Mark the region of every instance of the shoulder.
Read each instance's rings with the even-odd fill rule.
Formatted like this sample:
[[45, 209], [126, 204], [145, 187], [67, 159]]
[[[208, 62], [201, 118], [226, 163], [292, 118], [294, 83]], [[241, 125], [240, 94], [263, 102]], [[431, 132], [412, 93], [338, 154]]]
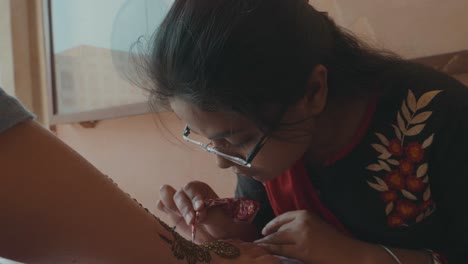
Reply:
[[368, 185], [376, 191], [380, 192], [389, 227], [413, 226], [430, 217], [435, 210], [435, 202], [443, 208], [450, 200], [455, 202], [456, 198], [442, 199], [449, 187], [444, 189], [441, 187], [453, 182], [461, 183], [463, 178], [467, 180], [466, 173], [456, 174], [451, 171], [465, 168], [466, 158], [464, 151], [468, 146], [468, 141], [465, 136], [468, 132], [468, 89], [464, 84], [449, 76], [429, 68], [415, 64], [408, 63], [395, 71], [387, 74], [385, 79], [381, 81], [382, 91], [379, 97], [373, 123], [369, 130], [369, 136], [363, 145], [365, 151], [370, 150], [370, 155], [371, 159], [365, 164], [369, 177]]
[[404, 123], [417, 124], [422, 120], [430, 121], [427, 125], [432, 127], [433, 130], [446, 130], [449, 125], [462, 113], [468, 113], [468, 87], [456, 79], [448, 75], [425, 66], [413, 63], [407, 63], [396, 69], [384, 75], [379, 84], [382, 92], [378, 101], [378, 106], [381, 111], [387, 112], [387, 118], [394, 117], [403, 119]]
[[468, 96], [468, 87], [456, 79], [446, 74], [426, 66], [414, 63], [405, 63], [399, 67], [385, 74], [379, 84], [382, 88], [384, 97], [407, 97], [410, 90], [415, 97], [420, 97], [429, 92], [439, 91], [441, 95], [437, 96], [437, 101], [449, 101], [451, 105], [466, 104]]
[[[468, 147], [468, 87], [464, 84], [448, 75], [421, 65], [408, 63], [392, 73], [387, 75], [387, 82], [382, 84], [384, 88], [378, 103], [377, 124], [375, 128], [381, 139], [382, 135], [396, 139], [389, 143], [393, 147], [392, 142], [396, 142], [395, 146], [403, 148], [413, 154], [418, 153], [416, 160], [427, 158], [430, 165], [447, 167], [449, 155], [454, 160], [453, 155], [462, 157]], [[457, 165], [464, 165], [465, 162], [461, 162]]]

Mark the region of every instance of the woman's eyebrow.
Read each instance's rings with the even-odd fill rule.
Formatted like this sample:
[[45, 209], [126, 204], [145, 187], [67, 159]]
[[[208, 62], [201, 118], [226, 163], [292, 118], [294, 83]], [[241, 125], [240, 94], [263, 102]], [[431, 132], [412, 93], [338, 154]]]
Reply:
[[[207, 138], [210, 140], [216, 140], [221, 139], [232, 136], [236, 134], [238, 134], [244, 131], [243, 129], [239, 129], [235, 130], [227, 130], [216, 134]], [[193, 128], [188, 127], [190, 130], [191, 131], [199, 135], [201, 134], [195, 130], [191, 129]]]
[[244, 131], [242, 129], [239, 129], [235, 130], [229, 130], [219, 133], [216, 134], [208, 138], [211, 140], [214, 140], [221, 139], [233, 136], [233, 135], [238, 134]]

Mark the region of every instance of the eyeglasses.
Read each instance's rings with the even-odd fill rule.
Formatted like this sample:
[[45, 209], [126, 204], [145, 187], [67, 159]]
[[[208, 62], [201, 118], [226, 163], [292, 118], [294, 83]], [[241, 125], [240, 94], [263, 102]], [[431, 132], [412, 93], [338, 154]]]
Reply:
[[207, 152], [220, 156], [232, 162], [242, 166], [250, 168], [253, 160], [258, 153], [265, 144], [270, 137], [269, 134], [264, 134], [257, 144], [255, 146], [251, 152], [247, 155], [245, 159], [230, 155], [222, 152], [213, 147], [211, 142], [207, 144], [189, 138], [190, 133], [190, 129], [186, 124], [183, 135], [183, 139], [187, 141], [197, 145]]

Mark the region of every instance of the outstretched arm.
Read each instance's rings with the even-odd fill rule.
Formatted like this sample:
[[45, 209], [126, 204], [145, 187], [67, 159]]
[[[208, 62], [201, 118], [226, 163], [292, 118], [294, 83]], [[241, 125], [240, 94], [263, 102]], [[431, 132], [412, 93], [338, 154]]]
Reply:
[[0, 210], [3, 214], [0, 218], [0, 255], [29, 263], [70, 263], [74, 261], [88, 263], [150, 263], [156, 260], [160, 263], [185, 263], [176, 261], [171, 252], [170, 246], [159, 237], [158, 232], [169, 237], [169, 233], [156, 223], [153, 217], [144, 210], [117, 187], [104, 175], [53, 135], [34, 122], [26, 121], [0, 134]]

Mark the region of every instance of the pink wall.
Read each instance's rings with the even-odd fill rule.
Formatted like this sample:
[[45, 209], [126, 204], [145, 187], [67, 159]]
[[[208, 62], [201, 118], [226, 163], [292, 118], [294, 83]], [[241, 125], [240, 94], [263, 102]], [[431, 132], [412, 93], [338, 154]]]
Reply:
[[103, 172], [108, 175], [124, 190], [138, 200], [152, 212], [156, 212], [155, 205], [159, 195], [159, 189], [161, 185], [166, 184], [179, 188], [189, 181], [196, 180], [208, 182], [221, 197], [233, 196], [236, 180], [236, 176], [229, 170], [221, 170], [216, 165], [214, 156], [192, 147], [181, 140], [183, 125], [173, 113], [160, 113], [161, 120], [168, 131], [159, 123], [157, 114], [138, 116], [113, 120], [100, 121], [95, 128], [84, 128], [79, 124], [67, 125], [58, 125], [57, 130], [58, 136]]
[[468, 36], [466, 27], [468, 20], [466, 15], [468, 11], [468, 0], [450, 0], [442, 2], [437, 0], [356, 0], [309, 0], [310, 4], [322, 11], [327, 11], [332, 18], [340, 25], [350, 30], [373, 45], [394, 51], [406, 58], [417, 58], [464, 50], [468, 47]]

